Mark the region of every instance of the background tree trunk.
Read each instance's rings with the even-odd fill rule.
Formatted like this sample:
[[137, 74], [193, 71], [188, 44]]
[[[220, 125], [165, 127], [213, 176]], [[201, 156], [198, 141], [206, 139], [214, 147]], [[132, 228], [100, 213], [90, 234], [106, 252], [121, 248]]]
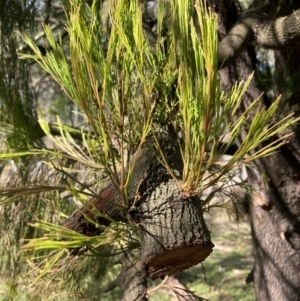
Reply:
[[[300, 160], [299, 151], [300, 147], [299, 134], [299, 125], [294, 128], [294, 136], [291, 137], [289, 144], [282, 147], [280, 153], [274, 155], [261, 161], [258, 166], [268, 176], [269, 181], [266, 193], [268, 197], [268, 206], [264, 207], [254, 206], [251, 207], [251, 223], [253, 242], [254, 247], [253, 252], [255, 260], [254, 271], [254, 281], [258, 300], [299, 300], [300, 296], [300, 195]], [[284, 65], [289, 76], [299, 71], [300, 63], [299, 57], [300, 49], [294, 49], [292, 51], [286, 50], [276, 54], [277, 68], [279, 62]], [[288, 112], [294, 107], [295, 112], [299, 115], [299, 94], [298, 92], [284, 102], [284, 111]], [[283, 70], [278, 69], [277, 72], [283, 72]], [[287, 91], [282, 91], [285, 96]]]
[[[249, 210], [253, 245], [254, 267], [253, 275], [257, 300], [269, 301], [273, 300], [291, 301], [300, 299], [300, 205], [299, 201], [300, 181], [299, 125], [295, 129], [295, 135], [290, 139], [290, 143], [281, 148], [280, 152], [257, 163], [257, 168], [268, 177], [269, 181], [267, 187], [264, 186], [262, 177], [258, 175], [252, 176], [249, 179], [252, 184], [260, 189], [253, 200]], [[256, 55], [253, 47], [249, 46], [239, 57], [235, 62], [221, 71], [222, 81], [225, 88], [237, 81], [247, 78], [256, 67]], [[219, 32], [221, 39], [237, 20], [240, 9], [238, 1], [224, 1], [207, 0], [208, 4], [219, 16]], [[291, 75], [300, 68], [300, 61], [299, 56], [300, 48], [296, 47], [292, 50], [278, 51], [276, 57], [277, 65], [288, 67], [287, 72]], [[259, 96], [261, 92], [253, 82], [244, 100], [241, 110], [245, 109], [253, 99]], [[299, 92], [284, 103], [284, 111], [286, 112], [297, 104], [296, 114], [299, 114]], [[265, 94], [262, 99], [265, 106], [270, 106], [270, 101]], [[260, 1], [255, 1], [254, 6]], [[294, 58], [289, 61], [289, 57]]]

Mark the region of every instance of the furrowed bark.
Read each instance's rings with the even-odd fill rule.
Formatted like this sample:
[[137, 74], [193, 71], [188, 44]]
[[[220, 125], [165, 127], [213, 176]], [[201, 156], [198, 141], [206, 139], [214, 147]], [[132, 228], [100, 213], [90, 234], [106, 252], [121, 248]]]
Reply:
[[[111, 184], [101, 190], [101, 198], [92, 200], [90, 206], [76, 212], [63, 224], [70, 229], [77, 231], [86, 235], [97, 235], [101, 230], [84, 216], [103, 225], [108, 225], [110, 221], [104, 217], [99, 217], [93, 209], [97, 209], [104, 215], [130, 223], [137, 229], [137, 234], [141, 241], [140, 254], [140, 261], [143, 265], [145, 276], [153, 279], [170, 275], [188, 268], [204, 260], [212, 251], [213, 245], [210, 240], [210, 235], [203, 218], [200, 199], [196, 196], [188, 197], [180, 189], [180, 183], [182, 167], [181, 157], [177, 142], [166, 129], [160, 129], [155, 134], [165, 159], [176, 178], [173, 177], [164, 165], [159, 151], [154, 148], [154, 138], [150, 138], [143, 149], [135, 155], [137, 159], [131, 178], [128, 191], [130, 205], [127, 211], [119, 209], [120, 203], [119, 191]], [[135, 199], [138, 194], [140, 199]]]
[[188, 268], [204, 260], [212, 251], [213, 245], [210, 240], [210, 235], [203, 218], [200, 201], [198, 197], [187, 197], [179, 190], [176, 182], [172, 178], [170, 180], [157, 186], [149, 197], [139, 206], [139, 235], [141, 238], [141, 257], [145, 264], [146, 275], [152, 279], [161, 278], [166, 275], [170, 275]]
[[[141, 244], [138, 258], [136, 254], [137, 249], [134, 254], [126, 253], [122, 258], [122, 268], [119, 275], [112, 285], [117, 285], [121, 287], [123, 292], [122, 301], [133, 300], [148, 300], [144, 288], [142, 279], [151, 278], [151, 279], [162, 278], [167, 275], [170, 275], [188, 268], [204, 260], [212, 251], [213, 245], [210, 240], [210, 235], [203, 218], [200, 201], [198, 197], [187, 197], [180, 191], [177, 181], [171, 177], [169, 173], [161, 163], [153, 158], [153, 152], [148, 154], [148, 158], [152, 157], [151, 161], [152, 163], [148, 174], [149, 178], [141, 184], [141, 192], [148, 192], [143, 195], [131, 213], [131, 217], [137, 226], [137, 234], [141, 241]], [[169, 139], [164, 136], [163, 143], [167, 143], [168, 147], [162, 146], [166, 158], [176, 175], [179, 171], [175, 169], [177, 164], [171, 163], [180, 161], [180, 157], [175, 160], [178, 153]]]
[[[247, 282], [254, 281], [257, 300], [271, 301], [275, 300], [290, 301], [299, 300], [300, 292], [299, 286], [300, 248], [299, 222], [300, 218], [299, 205], [299, 164], [300, 160], [299, 151], [299, 135], [292, 136], [288, 145], [283, 146], [279, 152], [258, 162], [258, 167], [270, 180], [267, 186], [263, 185], [263, 180], [260, 174], [256, 180], [249, 178], [250, 184], [259, 184], [260, 188], [250, 204], [249, 211], [253, 244], [254, 268], [248, 278]], [[246, 52], [242, 52], [233, 63], [221, 70], [222, 81], [225, 88], [237, 81], [247, 78], [256, 68], [257, 62], [254, 49], [250, 45]], [[217, 12], [219, 16], [219, 31], [222, 37], [226, 36], [237, 20], [231, 17], [238, 13], [238, 1], [225, 1], [207, 0], [208, 4], [215, 6], [219, 5]], [[283, 56], [279, 59], [284, 69], [292, 70], [290, 66], [299, 71], [299, 48], [296, 36], [299, 29], [297, 26], [283, 27], [279, 29], [286, 34], [293, 30], [291, 42], [292, 47], [287, 51], [290, 55], [290, 60]], [[278, 38], [283, 48], [289, 47], [289, 42], [283, 37], [276, 37], [276, 24], [273, 20], [269, 29], [274, 28], [272, 32], [263, 32], [263, 26], [257, 28], [257, 36]], [[240, 109], [243, 112], [261, 92], [254, 82], [246, 94]], [[284, 110], [290, 111], [296, 103], [299, 107], [299, 92], [297, 96], [284, 103]], [[266, 106], [270, 105], [271, 101], [265, 95], [262, 99]], [[288, 18], [280, 19], [281, 24], [288, 22]], [[297, 134], [299, 126], [293, 127]], [[294, 16], [300, 13], [295, 9]], [[299, 5], [299, 1], [294, 1], [295, 5]], [[280, 1], [285, 4], [291, 1]], [[229, 6], [229, 2], [236, 5]], [[263, 1], [255, 1], [260, 3]]]
[[[175, 141], [167, 142], [170, 137], [164, 137], [159, 141], [165, 143], [162, 149], [177, 179], [173, 179], [157, 158], [158, 154], [152, 149], [145, 148], [138, 156], [139, 163], [134, 171], [129, 192], [132, 203], [138, 193], [140, 197], [139, 201], [128, 211], [131, 221], [123, 211], [113, 205], [114, 202], [121, 206], [118, 190], [110, 184], [100, 192], [101, 199], [92, 201], [93, 205], [101, 212], [115, 219], [133, 223], [139, 227], [137, 232], [141, 239], [140, 261], [136, 261], [131, 267], [143, 272], [122, 288], [130, 290], [122, 296], [130, 295], [131, 300], [146, 300], [144, 286], [137, 285], [143, 277], [158, 278], [178, 272], [204, 260], [211, 252], [213, 247], [201, 211], [200, 202], [196, 197], [190, 198], [182, 194], [178, 186], [181, 170], [180, 166], [173, 166], [180, 156], [177, 150], [173, 147]], [[272, 20], [256, 11], [249, 11], [241, 16], [237, 23], [219, 45], [219, 66], [223, 67], [234, 60], [239, 56], [236, 65], [224, 70], [221, 75], [225, 87], [249, 76], [253, 69], [253, 59], [248, 55], [254, 48], [248, 47], [248, 53], [241, 53], [254, 39], [258, 44], [266, 48], [282, 48], [298, 45], [300, 38], [299, 25], [300, 10], [296, 10], [287, 16]], [[297, 253], [299, 242], [298, 235], [293, 225], [274, 222], [273, 217], [277, 217], [278, 210], [273, 206], [273, 215], [259, 207], [251, 207], [252, 226], [254, 243], [256, 247], [255, 255], [256, 261], [254, 272], [254, 280], [257, 286], [257, 295], [263, 296], [263, 287], [259, 286], [258, 279], [266, 280], [263, 286], [269, 288], [266, 293], [271, 295], [266, 300], [272, 300], [272, 296], [283, 298], [297, 295], [297, 286], [294, 282], [298, 280], [296, 270], [293, 273], [294, 277], [289, 273], [284, 273], [284, 277], [288, 278], [289, 282], [285, 287], [289, 293], [285, 293], [280, 289], [276, 291], [275, 286], [269, 285], [272, 277], [264, 274], [263, 266], [272, 276], [283, 271], [284, 265], [280, 263], [280, 269], [271, 266], [276, 259], [280, 257], [284, 259], [279, 248], [274, 248], [274, 252], [268, 252], [273, 260], [267, 260], [264, 250], [269, 250], [266, 235], [272, 234], [274, 246], [279, 246], [281, 241], [276, 232], [283, 233], [281, 239], [288, 243], [292, 242], [286, 239], [291, 234], [294, 241], [285, 248], [292, 254], [295, 267], [299, 266], [299, 259]], [[93, 231], [84, 219], [82, 212], [77, 212], [73, 221], [77, 220], [85, 226], [76, 229], [91, 235]], [[261, 93], [253, 84], [250, 92], [246, 95], [244, 104], [245, 108]], [[131, 279], [131, 268], [124, 268], [121, 273], [120, 279]], [[101, 219], [96, 221], [105, 225], [109, 221]], [[70, 220], [65, 224], [71, 228], [75, 227]], [[269, 232], [257, 232], [263, 226]], [[215, 1], [206, 1], [216, 7], [218, 6]], [[89, 217], [93, 218], [92, 213], [88, 210]]]
[[140, 259], [140, 250], [135, 250], [134, 252], [128, 253], [123, 254], [120, 260], [122, 264], [121, 271], [117, 278], [112, 283], [111, 282], [105, 291], [106, 293], [113, 289], [117, 286], [121, 288], [122, 294], [121, 301], [148, 301], [147, 290], [147, 283], [144, 270], [143, 263]]

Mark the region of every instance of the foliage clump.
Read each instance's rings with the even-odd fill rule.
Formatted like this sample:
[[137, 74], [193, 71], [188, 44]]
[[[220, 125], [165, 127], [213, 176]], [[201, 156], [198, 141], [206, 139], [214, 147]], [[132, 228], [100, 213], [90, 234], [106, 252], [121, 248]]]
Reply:
[[[33, 144], [28, 151], [2, 154], [1, 159], [39, 156], [39, 160], [63, 180], [52, 183], [27, 182], [22, 187], [1, 189], [3, 204], [10, 204], [36, 194], [47, 199], [38, 210], [49, 212], [51, 207], [51, 198], [59, 200], [50, 221], [42, 220], [31, 224], [31, 231], [37, 230], [44, 236], [27, 240], [22, 250], [27, 256], [27, 262], [32, 269], [29, 273], [31, 279], [37, 277], [33, 285], [41, 284], [50, 290], [52, 285], [61, 285], [65, 290], [66, 280], [77, 278], [76, 271], [90, 270], [90, 266], [95, 264], [95, 258], [80, 259], [69, 257], [67, 249], [88, 246], [90, 252], [107, 257], [139, 245], [139, 241], [135, 234], [135, 225], [127, 225], [114, 221], [107, 227], [96, 225], [104, 230], [99, 236], [88, 237], [57, 225], [65, 215], [60, 192], [66, 191], [85, 206], [92, 197], [96, 197], [99, 189], [103, 183], [103, 175], [117, 187], [122, 198], [122, 206], [125, 211], [129, 208], [128, 187], [136, 163], [135, 159], [152, 136], [152, 148], [160, 153], [164, 165], [177, 182], [179, 189], [189, 196], [200, 195], [220, 181], [226, 182], [231, 170], [274, 152], [289, 137], [283, 133], [278, 139], [270, 140], [286, 130], [288, 126], [296, 121], [291, 114], [276, 124], [271, 122], [280, 101], [279, 97], [268, 109], [261, 108], [259, 99], [254, 100], [250, 107], [239, 116], [235, 117], [252, 77], [222, 92], [218, 66], [217, 17], [200, 1], [180, 0], [161, 3], [157, 11], [155, 31], [146, 24], [145, 11], [138, 1], [118, 1], [113, 5], [102, 4], [108, 11], [99, 14], [99, 1], [95, 1], [91, 7], [78, 0], [66, 1], [66, 26], [69, 37], [68, 52], [55, 38], [49, 25], [43, 25], [49, 48], [45, 55], [24, 30], [18, 34], [32, 50], [34, 54], [21, 54], [20, 58], [34, 60], [58, 83], [69, 98], [81, 111], [86, 121], [85, 126], [79, 129], [70, 128], [57, 119], [55, 126], [57, 135], [53, 134], [47, 120], [39, 119], [39, 126], [55, 146], [52, 150], [38, 148]], [[180, 179], [174, 174], [165, 157], [156, 132], [158, 127], [171, 127], [176, 135], [183, 167]], [[228, 148], [245, 129], [246, 134], [242, 144], [226, 164], [220, 165], [219, 161]], [[88, 185], [79, 178], [84, 168], [93, 180]], [[102, 260], [103, 268], [95, 265], [95, 274], [106, 271]], [[226, 136], [230, 138], [226, 147], [220, 147]], [[216, 191], [212, 190], [209, 200], [202, 202], [206, 207]], [[93, 282], [87, 278], [83, 278], [83, 287]], [[255, 150], [264, 142], [265, 147]], [[70, 286], [77, 283], [69, 281]]]

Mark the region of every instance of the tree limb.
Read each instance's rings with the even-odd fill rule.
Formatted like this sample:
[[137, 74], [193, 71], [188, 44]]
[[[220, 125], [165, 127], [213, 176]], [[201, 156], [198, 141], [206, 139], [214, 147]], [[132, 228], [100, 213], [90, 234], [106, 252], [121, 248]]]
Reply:
[[259, 13], [257, 10], [249, 10], [244, 13], [236, 24], [219, 44], [219, 48], [218, 63], [220, 67], [224, 67], [236, 59], [242, 50], [249, 44], [254, 41], [261, 47], [269, 49], [281, 49], [294, 46], [300, 43], [300, 8], [289, 15], [284, 17], [280, 17], [274, 20], [264, 14]]
[[121, 259], [122, 265], [121, 271], [117, 278], [108, 285], [104, 292], [108, 292], [118, 286], [122, 289], [122, 294], [121, 301], [148, 301], [147, 292], [147, 281], [145, 275], [145, 271], [143, 267], [143, 262], [139, 258], [139, 250], [135, 250], [130, 253], [123, 254]]

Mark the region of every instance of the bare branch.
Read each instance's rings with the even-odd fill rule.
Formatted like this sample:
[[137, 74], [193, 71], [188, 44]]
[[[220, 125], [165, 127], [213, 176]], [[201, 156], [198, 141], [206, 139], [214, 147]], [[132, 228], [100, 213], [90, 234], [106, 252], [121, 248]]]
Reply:
[[234, 60], [245, 47], [254, 40], [259, 46], [269, 49], [281, 49], [294, 46], [300, 43], [300, 8], [292, 13], [290, 15], [273, 20], [264, 14], [260, 14], [257, 10], [250, 10], [243, 14], [236, 24], [219, 44], [219, 57], [218, 59], [220, 67], [224, 67]]

